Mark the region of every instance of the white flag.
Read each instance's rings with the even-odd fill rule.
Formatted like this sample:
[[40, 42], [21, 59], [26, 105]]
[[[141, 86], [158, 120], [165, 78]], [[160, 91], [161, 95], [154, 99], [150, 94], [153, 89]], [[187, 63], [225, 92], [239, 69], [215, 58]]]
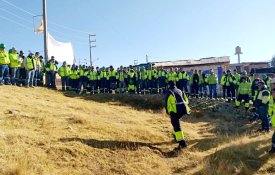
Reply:
[[44, 32], [44, 23], [42, 18], [40, 25], [35, 29], [36, 34], [37, 33], [41, 33]]

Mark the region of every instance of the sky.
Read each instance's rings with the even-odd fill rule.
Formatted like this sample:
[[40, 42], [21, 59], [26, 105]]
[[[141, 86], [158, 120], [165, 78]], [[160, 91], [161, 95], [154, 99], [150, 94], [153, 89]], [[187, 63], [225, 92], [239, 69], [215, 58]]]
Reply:
[[[49, 33], [57, 40], [63, 42], [72, 42], [77, 62], [89, 64], [89, 50], [88, 33], [95, 34], [96, 47], [92, 49], [92, 56], [95, 66], [116, 66], [134, 64], [134, 59], [139, 63], [145, 63], [148, 54], [148, 61], [165, 61], [211, 57], [230, 56], [231, 63], [236, 63], [235, 47], [239, 45], [242, 49], [241, 62], [260, 61], [269, 61], [275, 54], [275, 14], [274, 10], [275, 4], [274, 0], [184, 0], [62, 0], [47, 0], [47, 13]], [[40, 16], [33, 18], [33, 15], [39, 15], [43, 14], [42, 0], [0, 0], [0, 42], [6, 44], [7, 48], [15, 47], [19, 50], [24, 50], [26, 54], [30, 50], [43, 52], [43, 34], [34, 34], [33, 23], [39, 25]]]

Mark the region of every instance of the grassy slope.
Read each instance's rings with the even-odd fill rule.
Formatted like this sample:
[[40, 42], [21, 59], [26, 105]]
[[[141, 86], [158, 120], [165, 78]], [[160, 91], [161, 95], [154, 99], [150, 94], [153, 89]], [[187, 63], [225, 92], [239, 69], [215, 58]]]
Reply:
[[155, 112], [136, 110], [131, 107], [122, 106], [115, 102], [101, 103], [76, 97], [67, 97], [60, 93], [42, 88], [30, 89], [6, 86], [0, 88], [1, 93], [0, 124], [0, 174], [43, 174], [47, 175], [52, 174], [165, 174], [269, 174], [275, 173], [275, 161], [264, 152], [269, 149], [271, 134], [258, 134], [246, 132], [255, 126], [246, 125], [227, 116], [223, 113], [206, 113], [201, 111], [202, 107], [197, 107], [193, 118], [188, 118], [182, 123], [188, 140], [189, 148], [179, 154], [170, 151], [177, 145], [173, 143], [170, 133], [171, 129], [169, 118], [162, 112]]

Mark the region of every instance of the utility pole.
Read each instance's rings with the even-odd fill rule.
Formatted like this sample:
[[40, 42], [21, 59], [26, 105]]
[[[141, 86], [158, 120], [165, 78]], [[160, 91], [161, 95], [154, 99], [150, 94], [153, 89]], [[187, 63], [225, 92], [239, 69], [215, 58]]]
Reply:
[[90, 57], [90, 66], [94, 65], [93, 64], [92, 57], [92, 48], [96, 47], [96, 45], [92, 45], [93, 42], [96, 42], [96, 40], [91, 40], [91, 38], [97, 36], [95, 35], [89, 34], [89, 43]]
[[46, 4], [46, 0], [43, 0], [43, 16], [44, 32], [44, 49], [45, 63], [49, 62], [48, 61], [48, 43], [47, 45], [48, 41], [48, 37], [47, 24], [47, 17]]
[[146, 63], [148, 63], [148, 55], [146, 53]]

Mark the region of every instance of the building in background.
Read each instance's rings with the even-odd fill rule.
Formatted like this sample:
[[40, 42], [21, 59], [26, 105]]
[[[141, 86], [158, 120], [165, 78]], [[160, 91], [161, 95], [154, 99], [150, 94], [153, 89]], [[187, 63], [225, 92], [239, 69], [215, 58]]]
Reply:
[[270, 67], [270, 62], [243, 62], [239, 64], [238, 63], [234, 64], [230, 64], [229, 68], [233, 70], [236, 69], [239, 73], [245, 71], [247, 71], [249, 74], [252, 70], [253, 69], [266, 68]]

